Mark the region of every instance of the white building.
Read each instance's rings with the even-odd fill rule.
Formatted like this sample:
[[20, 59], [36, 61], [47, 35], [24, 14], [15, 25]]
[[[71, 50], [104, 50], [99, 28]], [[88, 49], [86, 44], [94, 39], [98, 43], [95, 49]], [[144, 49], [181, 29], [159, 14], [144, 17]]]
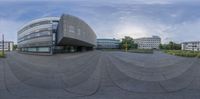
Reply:
[[138, 45], [138, 49], [159, 49], [159, 45], [161, 44], [161, 38], [158, 36], [153, 36], [151, 37], [146, 37], [135, 39], [134, 38], [135, 43], [139, 44]]
[[195, 51], [200, 51], [200, 41], [195, 41], [191, 42], [183, 42], [181, 45], [182, 50], [186, 50]]
[[[14, 42], [10, 41], [4, 41], [4, 50], [7, 51], [13, 51]], [[3, 44], [1, 40], [0, 42], [0, 50], [1, 52], [3, 48]]]

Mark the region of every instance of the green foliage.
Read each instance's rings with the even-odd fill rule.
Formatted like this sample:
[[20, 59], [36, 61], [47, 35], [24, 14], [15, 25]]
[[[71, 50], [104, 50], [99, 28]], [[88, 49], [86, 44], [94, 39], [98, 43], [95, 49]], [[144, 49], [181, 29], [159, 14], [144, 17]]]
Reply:
[[143, 53], [152, 54], [153, 52], [153, 50], [151, 49], [132, 49], [134, 50], [130, 50], [127, 52], [138, 53]]
[[13, 49], [16, 50], [17, 49], [17, 45], [13, 45]]
[[130, 36], [125, 36], [125, 38], [123, 38], [121, 44], [120, 42], [120, 47], [121, 49], [125, 49], [126, 48], [126, 44], [127, 44], [127, 48], [128, 50], [133, 49], [137, 49], [138, 45], [135, 43], [134, 42], [133, 38], [129, 37]]
[[165, 50], [164, 52], [168, 54], [179, 56], [188, 57], [199, 57], [200, 59], [200, 52], [194, 51], [189, 51], [175, 50]]
[[122, 51], [119, 49], [99, 49], [102, 51]]
[[159, 47], [160, 49], [164, 49], [162, 44], [160, 44]]
[[200, 51], [199, 54], [198, 53], [197, 57], [200, 58]]
[[171, 50], [181, 50], [181, 44], [177, 44], [171, 41], [172, 42], [170, 42], [167, 44], [160, 44], [159, 47], [160, 49]]
[[3, 52], [0, 52], [0, 58], [4, 58], [5, 57], [5, 53], [3, 56]]

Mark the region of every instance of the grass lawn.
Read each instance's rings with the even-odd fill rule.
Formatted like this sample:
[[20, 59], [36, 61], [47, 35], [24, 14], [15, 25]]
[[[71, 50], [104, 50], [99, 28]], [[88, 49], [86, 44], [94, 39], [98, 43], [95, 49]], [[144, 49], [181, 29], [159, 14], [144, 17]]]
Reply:
[[132, 50], [128, 50], [128, 52], [135, 53], [140, 53], [153, 54], [153, 50], [151, 49], [130, 49]]
[[[153, 52], [153, 50], [151, 49], [131, 49], [126, 52], [137, 53], [143, 53], [152, 54]], [[98, 50], [105, 51], [121, 51], [125, 52], [125, 50], [123, 49], [100, 49]]]
[[97, 50], [106, 51], [121, 51], [121, 49], [99, 49]]
[[175, 50], [164, 50], [165, 53], [178, 56], [189, 57], [196, 57], [200, 58], [200, 52], [196, 51], [189, 51]]
[[5, 56], [5, 54], [4, 56], [2, 52], [0, 52], [0, 58], [4, 58]]

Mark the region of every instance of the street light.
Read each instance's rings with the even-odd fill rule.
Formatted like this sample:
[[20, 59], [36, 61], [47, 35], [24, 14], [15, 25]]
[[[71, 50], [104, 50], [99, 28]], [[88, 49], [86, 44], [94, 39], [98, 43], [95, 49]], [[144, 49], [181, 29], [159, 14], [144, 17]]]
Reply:
[[4, 57], [4, 34], [2, 34], [2, 54]]
[[127, 41], [126, 40], [125, 49], [127, 53], [128, 47]]

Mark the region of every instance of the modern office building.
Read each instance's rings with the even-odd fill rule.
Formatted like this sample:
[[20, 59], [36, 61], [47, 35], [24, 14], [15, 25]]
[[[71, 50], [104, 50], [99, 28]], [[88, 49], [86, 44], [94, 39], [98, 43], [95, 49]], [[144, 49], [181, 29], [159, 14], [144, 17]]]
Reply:
[[119, 49], [120, 45], [119, 47], [120, 41], [121, 40], [115, 39], [97, 39], [97, 49]]
[[2, 42], [1, 40], [0, 45], [0, 51], [2, 51], [3, 49], [3, 45], [4, 47], [5, 52], [6, 51], [13, 51], [14, 42], [12, 41], [4, 41], [4, 46]]
[[159, 45], [161, 44], [161, 38], [158, 36], [153, 36], [151, 37], [146, 37], [135, 39], [134, 38], [135, 43], [139, 44], [138, 45], [138, 49], [159, 49]]
[[183, 50], [196, 51], [200, 51], [200, 41], [194, 41], [190, 42], [185, 42], [181, 43], [181, 49]]
[[60, 17], [50, 17], [38, 19], [32, 21], [24, 25], [18, 32], [18, 47], [20, 52], [39, 53], [43, 53], [52, 54], [58, 52], [70, 52], [88, 50], [92, 50], [93, 48], [96, 44], [96, 35], [92, 29], [82, 20], [74, 16], [64, 14]]

